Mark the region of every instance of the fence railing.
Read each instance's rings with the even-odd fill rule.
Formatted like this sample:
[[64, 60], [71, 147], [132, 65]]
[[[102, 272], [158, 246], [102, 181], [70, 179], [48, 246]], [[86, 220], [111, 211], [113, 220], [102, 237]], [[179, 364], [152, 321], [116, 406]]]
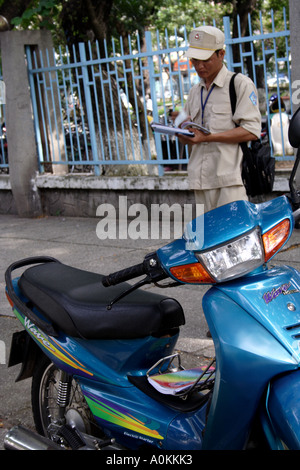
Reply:
[[[71, 50], [48, 51], [45, 57], [27, 48], [27, 55], [40, 171], [54, 171], [58, 167], [67, 171], [93, 171], [96, 175], [112, 173], [123, 164], [123, 174], [134, 174], [147, 171], [157, 165], [161, 175], [166, 167], [184, 169], [188, 161], [188, 149], [169, 136], [153, 135], [149, 124], [151, 120], [168, 123], [169, 110], [183, 106], [192, 85], [197, 82], [198, 78], [190, 62], [182, 58], [188, 45], [188, 32], [184, 31], [173, 35], [145, 32], [145, 51], [138, 37], [133, 40], [128, 38], [129, 50], [125, 51], [122, 39], [112, 41], [112, 54], [107, 53], [107, 44], [103, 43], [105, 54], [100, 54], [99, 44], [80, 44]], [[286, 144], [287, 116], [291, 111], [291, 90], [289, 34], [285, 10], [282, 11], [284, 28], [281, 32], [275, 31], [273, 12], [270, 11], [271, 31], [265, 33], [261, 14], [255, 32], [249, 16], [249, 36], [241, 37], [239, 18], [237, 25], [237, 35], [232, 37], [229, 17], [223, 18], [226, 48], [225, 60], [229, 69], [243, 72], [251, 76], [259, 90], [262, 116], [267, 136], [275, 138], [277, 147], [272, 145], [273, 152], [278, 159], [293, 159], [292, 153]], [[280, 134], [274, 137], [272, 130], [272, 116], [270, 112], [269, 97], [273, 94], [281, 95], [285, 103], [286, 113], [280, 110], [276, 118]], [[0, 167], [7, 165], [7, 161], [0, 161]]]
[[7, 143], [6, 132], [5, 106], [6, 95], [5, 88], [5, 84], [3, 80], [1, 67], [0, 70], [0, 172], [7, 173], [9, 172], [8, 155]]

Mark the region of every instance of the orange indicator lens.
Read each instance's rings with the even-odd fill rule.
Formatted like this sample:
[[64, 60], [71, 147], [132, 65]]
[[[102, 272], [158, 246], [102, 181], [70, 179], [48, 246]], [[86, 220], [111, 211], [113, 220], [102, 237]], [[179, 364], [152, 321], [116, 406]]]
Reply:
[[288, 237], [290, 232], [290, 223], [289, 219], [286, 219], [271, 229], [262, 236], [264, 246], [265, 254], [265, 263], [280, 249], [280, 247], [284, 244]]
[[182, 282], [189, 283], [215, 283], [215, 281], [200, 263], [191, 263], [193, 264], [183, 265], [171, 268], [170, 271], [175, 278]]

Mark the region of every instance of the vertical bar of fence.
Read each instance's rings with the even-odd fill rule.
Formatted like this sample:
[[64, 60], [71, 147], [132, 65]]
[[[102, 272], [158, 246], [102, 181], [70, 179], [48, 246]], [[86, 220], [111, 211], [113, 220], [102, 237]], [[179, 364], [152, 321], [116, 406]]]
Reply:
[[223, 22], [225, 39], [226, 49], [225, 48], [226, 56], [226, 61], [228, 69], [232, 71], [233, 69], [233, 54], [231, 38], [230, 17], [226, 16], [224, 17], [223, 18]]
[[[285, 36], [286, 56], [287, 65], [287, 69], [289, 84], [290, 104], [291, 109], [290, 110], [292, 116], [293, 114], [293, 110], [292, 93], [292, 89], [291, 85], [292, 83], [291, 76], [290, 57], [291, 48], [289, 44], [289, 40], [290, 34]], [[288, 31], [287, 26], [286, 10], [285, 7], [283, 11], [284, 21], [285, 31]]]
[[[128, 34], [129, 56], [131, 57], [123, 61], [124, 82], [126, 94], [128, 97], [128, 80], [127, 75], [132, 77], [130, 78], [132, 85], [133, 89], [134, 103], [134, 107], [136, 119], [136, 123], [138, 134], [138, 139], [140, 154], [140, 160], [143, 160], [143, 148], [141, 126], [140, 112], [137, 98], [138, 94], [136, 88], [136, 80], [143, 80], [138, 71], [136, 76], [135, 71], [134, 64], [132, 56], [132, 45], [131, 36]], [[135, 156], [136, 152], [133, 143], [132, 125], [130, 113], [128, 113], [128, 116], [130, 128], [130, 132], [131, 144], [133, 160], [137, 161], [139, 158]], [[123, 42], [120, 37], [122, 48], [121, 52], [125, 58], [123, 46]], [[138, 49], [138, 54], [140, 51]], [[127, 109], [129, 110], [129, 106]]]
[[[150, 139], [148, 121], [148, 115], [147, 100], [145, 87], [144, 70], [148, 70], [148, 56], [144, 57], [141, 46], [140, 41], [140, 37], [137, 33], [137, 41], [138, 51], [141, 55], [138, 60], [140, 75], [142, 93], [142, 97], [144, 104], [144, 118], [146, 133], [146, 142], [143, 144], [146, 155], [145, 154], [145, 159], [147, 159], [147, 153], [148, 155], [148, 159], [151, 160], [151, 154]], [[132, 48], [132, 44], [129, 43], [130, 50], [130, 54], [133, 54]], [[132, 67], [134, 71], [133, 64], [133, 58], [132, 61]], [[128, 90], [127, 95], [128, 97]], [[149, 95], [148, 98], [149, 100]]]
[[[148, 30], [145, 33], [145, 39], [148, 57], [149, 72], [150, 90], [152, 100], [153, 108], [153, 118], [154, 122], [158, 122], [159, 119], [158, 110], [156, 99], [155, 78], [155, 74], [153, 58], [152, 52], [152, 41], [151, 34]], [[164, 168], [162, 164], [163, 158], [162, 153], [162, 149], [161, 136], [156, 133], [154, 135], [156, 147], [157, 154], [158, 168], [159, 176], [163, 176], [164, 172]]]
[[[55, 69], [51, 70], [49, 51], [46, 49], [45, 54], [46, 65], [49, 70], [45, 78], [46, 84], [47, 86], [45, 92], [46, 102], [47, 108], [49, 108], [48, 114], [49, 124], [51, 123], [52, 131], [50, 136], [52, 149], [52, 163], [56, 163], [53, 167], [53, 172], [55, 173], [59, 171], [65, 172], [66, 168], [63, 164], [65, 160], [65, 154], [63, 146], [61, 144], [61, 137], [63, 133], [61, 125], [59, 110], [59, 103], [60, 99], [58, 89], [57, 72]], [[40, 51], [40, 59], [42, 64], [42, 54]], [[56, 162], [60, 162], [57, 165]]]
[[[255, 86], [257, 86], [256, 69], [255, 51], [254, 48], [253, 40], [250, 40], [250, 51], [249, 55], [251, 58], [252, 65], [253, 79]], [[249, 13], [248, 16], [248, 23], [249, 33], [250, 37], [254, 37], [252, 35], [252, 28], [251, 17]]]
[[32, 104], [34, 119], [34, 124], [35, 134], [37, 146], [38, 159], [39, 171], [41, 174], [44, 170], [44, 166], [42, 165], [43, 159], [43, 149], [38, 115], [36, 95], [35, 91], [34, 78], [32, 71], [33, 67], [32, 66], [32, 62], [31, 51], [30, 46], [26, 46], [25, 50], [27, 59], [30, 89]]
[[[169, 41], [169, 37], [167, 29], [165, 31], [165, 36], [166, 48], [168, 51], [166, 55], [167, 59], [165, 70], [168, 69], [169, 82], [171, 98], [173, 104], [175, 99], [176, 87], [175, 82], [173, 78], [174, 73], [172, 69], [171, 46]], [[167, 148], [167, 152], [168, 164], [170, 163], [171, 159], [174, 160], [173, 149], [173, 145], [176, 144], [177, 138], [171, 137], [167, 135], [166, 138]], [[165, 122], [168, 123], [168, 115], [166, 115], [167, 107], [166, 103], [164, 103], [165, 117]], [[180, 71], [180, 64], [179, 67]]]
[[[97, 148], [96, 135], [94, 121], [93, 111], [89, 81], [88, 72], [88, 68], [86, 64], [86, 60], [85, 43], [79, 43], [79, 51], [82, 70], [83, 82], [83, 86], [85, 97], [85, 101], [87, 113], [88, 122], [90, 134], [91, 144], [93, 159], [97, 158]], [[94, 165], [94, 171], [96, 176], [99, 176], [100, 172], [98, 165]]]
[[[118, 55], [116, 51], [115, 42], [114, 38], [112, 38], [113, 61], [111, 64], [111, 73], [110, 77], [114, 75], [114, 79], [117, 86], [117, 93], [118, 107], [116, 106], [113, 107], [113, 117], [115, 129], [115, 138], [118, 150], [119, 150], [118, 133], [116, 132], [117, 128], [117, 119], [119, 116], [120, 122], [120, 129], [119, 133], [120, 137], [120, 144], [122, 139], [123, 146], [124, 158], [127, 162], [128, 160], [127, 148], [126, 144], [124, 122], [122, 105], [120, 93], [120, 89], [122, 88], [123, 79], [119, 78], [119, 74], [117, 64], [117, 59]], [[123, 41], [121, 36], [120, 38], [121, 55], [124, 56], [123, 45]], [[126, 65], [123, 59], [123, 68], [124, 74], [126, 77]], [[134, 160], [134, 147], [133, 150], [132, 148]], [[118, 155], [120, 156], [120, 152], [118, 151]], [[118, 109], [118, 116], [116, 113]]]
[[[110, 104], [109, 104], [111, 112], [112, 122], [111, 124], [109, 123], [107, 113], [105, 108], [106, 119], [109, 139], [110, 139], [112, 133], [110, 132], [109, 127], [112, 126], [115, 145], [115, 150], [116, 154], [111, 154], [111, 159], [113, 160], [120, 161], [120, 155], [118, 138], [117, 127], [115, 112], [113, 96], [113, 92], [111, 76], [114, 74], [110, 69], [110, 62], [107, 60], [106, 65], [107, 80], [103, 82], [108, 84], [108, 93]], [[109, 56], [107, 48], [107, 44], [105, 41], [105, 58], [108, 60]], [[108, 102], [107, 105], [108, 107]]]
[[8, 168], [7, 148], [5, 148], [5, 136], [3, 127], [4, 127], [6, 122], [5, 111], [6, 91], [5, 84], [3, 80], [2, 70], [1, 67], [1, 63], [0, 65], [0, 115], [1, 133], [2, 133], [0, 141], [1, 141], [0, 152], [0, 171], [2, 167], [3, 168]]
[[[59, 76], [59, 71], [56, 67], [55, 75], [56, 79], [57, 93], [57, 99], [59, 111], [60, 123], [61, 128], [60, 130], [62, 138], [62, 152], [64, 155], [64, 160], [67, 161], [66, 142], [65, 137], [64, 120], [63, 115], [63, 111], [61, 99], [61, 86]], [[53, 63], [56, 64], [55, 50], [53, 47], [52, 54], [53, 54], [52, 59]]]
[[[69, 127], [70, 145], [73, 163], [73, 164], [77, 164], [82, 162], [82, 158], [81, 145], [80, 141], [84, 129], [83, 112], [83, 108], [81, 105], [81, 114], [80, 118], [77, 117], [76, 108], [76, 104], [74, 101], [74, 96], [80, 96], [80, 91], [79, 78], [78, 67], [74, 67], [75, 74], [72, 73], [72, 67], [70, 63], [70, 56], [68, 53], [68, 65], [69, 65], [67, 78], [68, 82], [68, 92], [66, 98], [67, 99], [68, 119], [72, 127]], [[73, 45], [73, 57], [76, 57], [75, 47]], [[78, 124], [81, 124], [81, 133]]]
[[[64, 142], [67, 158], [69, 160], [74, 159], [73, 148], [73, 143], [70, 117], [68, 97], [68, 90], [69, 88], [67, 84], [68, 82], [68, 74], [70, 74], [70, 69], [65, 70], [62, 66], [61, 71], [61, 78], [62, 84], [61, 82], [60, 88], [63, 94], [65, 107], [66, 116], [63, 131], [64, 129]], [[62, 51], [61, 47], [59, 47], [59, 58], [62, 65], [64, 64], [64, 55]], [[65, 55], [67, 59], [67, 63], [69, 63], [69, 51], [67, 46]], [[68, 131], [68, 134], [69, 140], [68, 139], [69, 149], [67, 144], [66, 131]], [[70, 148], [71, 156], [68, 155], [68, 151]], [[64, 122], [63, 115], [62, 116], [62, 122]]]
[[[108, 156], [104, 154], [103, 138], [103, 133], [99, 114], [99, 121], [98, 123], [101, 142], [103, 159], [109, 160], [113, 160], [112, 149], [110, 135], [110, 129], [108, 120], [107, 107], [108, 105], [106, 101], [105, 89], [105, 85], [109, 83], [105, 77], [102, 68], [102, 62], [99, 67], [99, 75], [101, 90], [101, 94], [103, 105], [102, 111], [104, 115], [105, 130], [107, 135]], [[107, 50], [106, 40], [104, 40], [105, 59], [107, 59], [108, 55]], [[96, 42], [97, 52], [98, 57], [100, 58], [100, 51], [98, 42]], [[108, 69], [108, 62], [103, 62], [103, 68], [105, 63], [106, 63]], [[107, 77], [108, 75], [108, 70], [107, 71]]]
[[[283, 158], [285, 156], [284, 151], [284, 143], [283, 134], [282, 123], [281, 102], [280, 89], [279, 85], [279, 81], [277, 79], [277, 91], [279, 110], [279, 115], [281, 131], [281, 138], [283, 154]], [[279, 73], [279, 69], [278, 66], [279, 62], [278, 58], [277, 51], [276, 37], [274, 35], [273, 39], [273, 45], [275, 64], [275, 73], [278, 78]], [[271, 11], [272, 32], [274, 34], [275, 32], [274, 13], [272, 9]]]

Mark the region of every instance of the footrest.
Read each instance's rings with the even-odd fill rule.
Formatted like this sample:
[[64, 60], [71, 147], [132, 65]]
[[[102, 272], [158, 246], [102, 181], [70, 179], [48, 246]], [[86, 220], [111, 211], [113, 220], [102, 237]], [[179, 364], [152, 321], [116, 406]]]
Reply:
[[66, 425], [62, 426], [59, 431], [59, 435], [65, 439], [70, 446], [72, 450], [77, 450], [86, 445], [85, 443], [76, 429], [66, 424]]

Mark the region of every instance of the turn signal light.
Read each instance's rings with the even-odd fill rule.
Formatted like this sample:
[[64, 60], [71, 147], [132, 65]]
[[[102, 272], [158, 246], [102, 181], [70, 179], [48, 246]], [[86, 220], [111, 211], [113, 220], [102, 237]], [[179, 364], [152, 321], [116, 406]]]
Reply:
[[262, 236], [265, 254], [265, 263], [279, 250], [289, 237], [290, 229], [290, 223], [289, 219], [285, 219], [277, 225], [271, 229]]
[[177, 279], [182, 282], [187, 283], [215, 283], [215, 281], [200, 263], [192, 263], [192, 264], [177, 266], [170, 269], [171, 274]]

